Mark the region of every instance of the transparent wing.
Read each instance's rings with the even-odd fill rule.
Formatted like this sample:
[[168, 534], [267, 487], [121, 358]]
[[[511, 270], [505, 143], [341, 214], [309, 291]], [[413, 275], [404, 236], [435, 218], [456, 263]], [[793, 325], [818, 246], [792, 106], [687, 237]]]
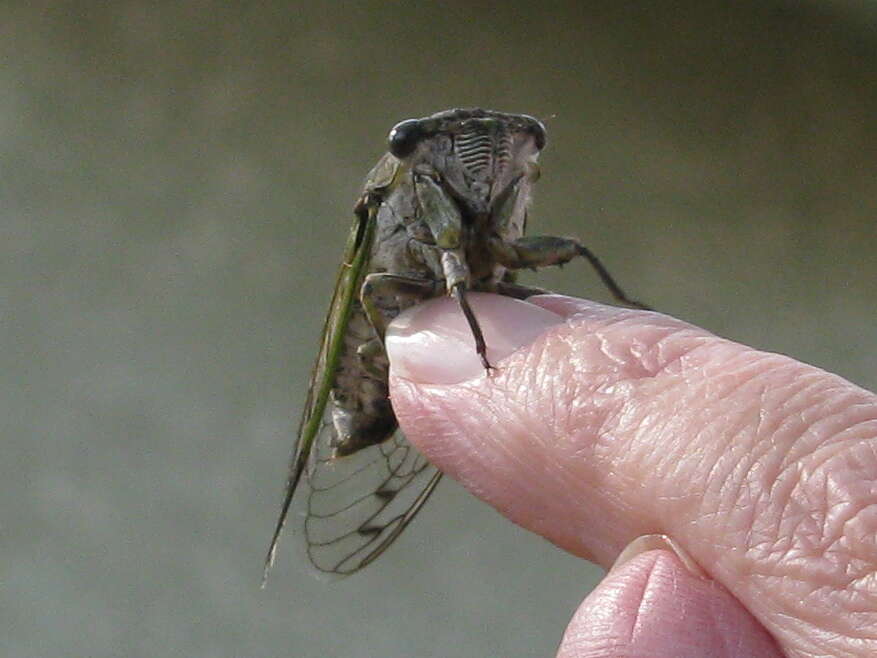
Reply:
[[348, 325], [350, 312], [356, 292], [362, 281], [374, 237], [375, 223], [375, 208], [368, 208], [358, 212], [347, 243], [327, 316], [324, 324], [319, 352], [312, 371], [306, 400], [290, 464], [285, 496], [264, 563], [262, 587], [266, 584], [268, 574], [276, 556], [277, 547], [287, 519], [292, 501], [305, 470], [314, 444], [320, 434], [325, 435], [323, 424], [324, 413], [330, 396], [332, 376], [337, 367], [345, 332]]
[[386, 550], [411, 521], [429, 497], [440, 479], [441, 473], [416, 451], [398, 429], [389, 440], [343, 457], [333, 457], [331, 441], [334, 431], [327, 412], [307, 469], [308, 494], [305, 526], [305, 534], [309, 559], [319, 571], [337, 574], [353, 573], [369, 564]]
[[[309, 489], [305, 528], [309, 556], [314, 566], [323, 571], [342, 574], [351, 573], [367, 565], [384, 551], [407, 526], [425, 502], [442, 475], [414, 450], [398, 430], [386, 441], [344, 457], [332, 458], [332, 448], [335, 431], [331, 421], [331, 389], [355, 297], [361, 286], [374, 238], [376, 207], [361, 207], [358, 212], [344, 255], [324, 328], [319, 352], [311, 377], [308, 394], [291, 462], [284, 501], [265, 560], [262, 586], [274, 561], [278, 544], [294, 497], [303, 481]], [[376, 171], [386, 178], [388, 174], [382, 173], [383, 159], [369, 177], [375, 182]]]

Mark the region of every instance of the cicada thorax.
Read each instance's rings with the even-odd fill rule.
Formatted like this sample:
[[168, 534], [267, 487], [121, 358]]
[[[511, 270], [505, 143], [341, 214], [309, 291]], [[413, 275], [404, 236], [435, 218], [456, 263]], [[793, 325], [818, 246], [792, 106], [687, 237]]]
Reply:
[[[403, 162], [388, 153], [370, 173], [365, 196], [374, 204], [375, 237], [365, 274], [385, 273], [434, 283], [420, 292], [377, 294], [371, 301], [387, 324], [405, 308], [447, 291], [447, 265], [442, 259], [450, 251], [466, 273], [466, 287], [476, 290], [494, 290], [507, 271], [492, 255], [490, 239], [513, 241], [523, 235], [535, 149], [529, 146], [531, 135], [513, 130], [506, 122], [489, 118], [475, 118], [458, 124], [453, 131], [440, 131], [420, 145], [420, 150]], [[331, 416], [335, 429], [335, 453], [341, 457], [389, 439], [397, 427], [389, 401], [387, 385], [388, 366], [383, 349], [373, 349], [377, 336], [360, 302], [354, 303], [331, 393]]]

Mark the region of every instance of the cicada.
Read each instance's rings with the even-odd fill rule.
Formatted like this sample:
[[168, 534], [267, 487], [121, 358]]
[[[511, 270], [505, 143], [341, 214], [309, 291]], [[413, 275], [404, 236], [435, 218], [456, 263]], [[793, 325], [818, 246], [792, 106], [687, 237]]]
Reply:
[[482, 291], [522, 298], [544, 291], [516, 284], [515, 270], [563, 264], [580, 255], [589, 261], [615, 298], [631, 306], [645, 307], [627, 297], [593, 253], [575, 239], [552, 237], [525, 237], [531, 189], [539, 177], [538, 157], [547, 140], [544, 125], [531, 116], [478, 109], [455, 109], [397, 123], [389, 133], [389, 150], [370, 172], [354, 209], [355, 217], [335, 286], [290, 466], [285, 498], [266, 559], [265, 572], [270, 568], [294, 496], [306, 497], [304, 534], [311, 563], [321, 571], [345, 575], [363, 568], [383, 553], [411, 522], [435, 489], [442, 474], [411, 446], [400, 431], [388, 395], [388, 362], [383, 343], [387, 324], [405, 308], [445, 293], [455, 298], [471, 329], [474, 348], [487, 370], [486, 338], [467, 300], [466, 291]]

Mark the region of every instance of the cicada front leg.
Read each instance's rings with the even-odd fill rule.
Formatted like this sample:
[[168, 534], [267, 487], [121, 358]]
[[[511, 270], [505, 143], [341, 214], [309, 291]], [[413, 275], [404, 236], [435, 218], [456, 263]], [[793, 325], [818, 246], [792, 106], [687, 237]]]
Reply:
[[476, 351], [485, 370], [489, 371], [493, 369], [486, 356], [487, 347], [483, 332], [471, 307], [466, 296], [470, 272], [462, 253], [456, 249], [449, 249], [442, 252], [441, 262], [448, 292], [457, 302], [468, 324], [474, 340]]

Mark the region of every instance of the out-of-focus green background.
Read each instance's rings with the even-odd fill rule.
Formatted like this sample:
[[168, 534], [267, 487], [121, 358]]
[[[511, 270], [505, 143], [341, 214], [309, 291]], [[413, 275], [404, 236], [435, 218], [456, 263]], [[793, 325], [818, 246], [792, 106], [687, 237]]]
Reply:
[[[530, 656], [552, 654], [569, 617], [601, 572], [510, 524], [448, 480], [395, 548], [359, 576], [332, 585], [313, 578], [288, 535], [267, 591], [258, 590], [261, 560], [277, 513], [288, 457], [328, 296], [362, 178], [383, 150], [386, 133], [394, 121], [451, 107], [476, 105], [540, 116], [550, 131], [531, 226], [540, 233], [578, 235], [600, 255], [630, 292], [661, 309], [734, 339], [795, 356], [876, 388], [875, 307], [877, 300], [877, 86], [877, 10], [872, 2], [680, 2], [460, 3], [386, 2], [143, 3], [128, 0], [114, 3], [60, 2], [3, 3], [0, 73], [0, 423], [0, 655], [26, 657]], [[526, 279], [573, 294], [606, 298], [584, 263]]]

